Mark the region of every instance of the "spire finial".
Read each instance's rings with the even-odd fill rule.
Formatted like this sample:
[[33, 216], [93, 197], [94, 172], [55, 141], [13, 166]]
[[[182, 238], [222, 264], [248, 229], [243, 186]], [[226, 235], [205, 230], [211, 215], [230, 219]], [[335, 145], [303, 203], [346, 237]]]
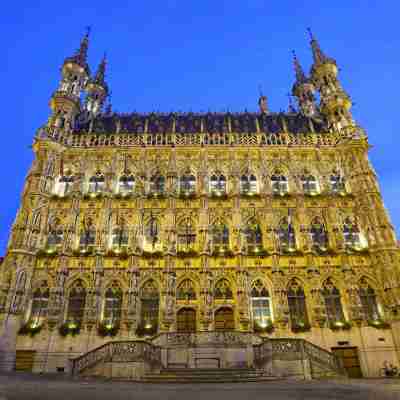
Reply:
[[87, 25], [86, 29], [86, 33], [81, 41], [80, 47], [77, 53], [77, 60], [79, 64], [79, 65], [84, 66], [87, 64], [87, 54], [89, 43], [89, 36], [91, 31], [91, 27]]
[[313, 40], [315, 40], [315, 39], [312, 32], [310, 27], [307, 27], [307, 31], [310, 37], [311, 42]]
[[287, 93], [288, 99], [288, 112], [291, 113], [296, 113], [296, 110], [293, 103], [291, 94], [289, 93]]
[[310, 28], [307, 28], [310, 38], [313, 57], [314, 63], [314, 65], [317, 65], [322, 64], [326, 62], [330, 62], [336, 64], [335, 60], [326, 56], [321, 49], [319, 44], [317, 40], [313, 34]]
[[263, 93], [261, 84], [259, 84], [259, 98], [258, 102], [259, 108], [261, 113], [266, 114], [268, 113], [268, 109], [267, 98]]
[[293, 58], [293, 62], [296, 78], [296, 83], [304, 83], [308, 80], [307, 79], [299, 61], [296, 54], [294, 50], [292, 50]]
[[80, 47], [76, 51], [74, 55], [65, 59], [64, 64], [70, 62], [77, 64], [86, 70], [87, 73], [90, 74], [89, 67], [87, 63], [87, 55], [89, 44], [89, 36], [91, 31], [91, 27], [86, 27], [86, 32], [80, 43]]

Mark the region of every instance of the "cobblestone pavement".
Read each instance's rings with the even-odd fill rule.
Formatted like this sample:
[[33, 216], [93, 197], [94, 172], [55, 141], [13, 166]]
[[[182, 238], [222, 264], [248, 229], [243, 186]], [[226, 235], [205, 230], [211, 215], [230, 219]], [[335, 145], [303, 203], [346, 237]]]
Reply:
[[49, 399], [53, 400], [123, 400], [127, 399], [138, 400], [243, 400], [320, 400], [400, 400], [400, 379], [343, 380], [305, 381], [273, 381], [256, 383], [196, 384], [147, 384], [128, 382], [89, 380], [82, 379], [74, 380], [57, 376], [44, 376], [20, 373], [5, 375], [0, 375], [0, 400], [45, 400]]

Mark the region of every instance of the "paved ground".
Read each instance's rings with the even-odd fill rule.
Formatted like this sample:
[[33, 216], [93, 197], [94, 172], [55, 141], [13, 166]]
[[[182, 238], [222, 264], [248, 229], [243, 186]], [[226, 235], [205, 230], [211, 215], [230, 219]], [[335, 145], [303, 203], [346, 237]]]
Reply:
[[113, 382], [89, 380], [71, 380], [66, 378], [18, 373], [7, 375], [0, 375], [0, 400], [92, 400], [123, 400], [128, 399], [137, 400], [234, 400], [320, 400], [400, 400], [400, 379], [360, 380], [336, 381], [274, 381], [261, 383], [213, 384], [180, 384], [142, 384], [127, 382]]

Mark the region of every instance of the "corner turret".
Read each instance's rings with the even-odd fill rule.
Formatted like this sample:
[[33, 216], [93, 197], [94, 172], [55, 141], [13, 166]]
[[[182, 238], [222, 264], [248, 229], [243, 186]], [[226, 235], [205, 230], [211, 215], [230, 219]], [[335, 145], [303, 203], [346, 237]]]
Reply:
[[310, 117], [317, 115], [317, 107], [315, 103], [315, 88], [313, 83], [311, 79], [307, 78], [304, 72], [294, 51], [293, 52], [293, 61], [296, 79], [296, 80], [292, 88], [292, 93], [297, 99], [300, 111], [304, 116]]
[[314, 61], [311, 70], [311, 77], [315, 86], [320, 93], [320, 97], [321, 101], [320, 108], [321, 113], [324, 114], [331, 127], [337, 130], [341, 130], [348, 127], [354, 126], [354, 122], [351, 115], [350, 110], [352, 103], [348, 95], [342, 88], [338, 78], [338, 69], [336, 60], [325, 55], [321, 49], [319, 44], [309, 29], [308, 29], [311, 40], [311, 47]]
[[109, 92], [108, 86], [105, 80], [105, 74], [107, 62], [106, 56], [105, 54], [93, 79], [89, 80], [86, 86], [87, 98], [86, 96], [85, 109], [90, 117], [94, 117], [100, 113], [104, 105], [106, 99]]
[[89, 42], [89, 36], [90, 30], [89, 27], [86, 33], [82, 40], [79, 48], [74, 55], [65, 59], [61, 70], [62, 76], [59, 87], [50, 100], [50, 106], [53, 113], [49, 121], [49, 127], [56, 128], [62, 130], [69, 131], [73, 126], [77, 115], [79, 114], [81, 105], [80, 100], [82, 91], [85, 87], [90, 75], [90, 70], [87, 61], [87, 54]]

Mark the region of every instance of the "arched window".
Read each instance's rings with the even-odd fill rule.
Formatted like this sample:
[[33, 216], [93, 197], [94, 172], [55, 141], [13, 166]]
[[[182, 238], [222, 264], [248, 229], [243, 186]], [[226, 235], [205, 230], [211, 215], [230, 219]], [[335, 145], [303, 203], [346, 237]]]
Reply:
[[105, 294], [104, 309], [103, 320], [104, 324], [113, 327], [120, 326], [122, 303], [122, 291], [116, 282], [113, 282], [112, 287], [108, 288]]
[[381, 319], [380, 313], [378, 307], [375, 291], [368, 283], [365, 278], [360, 279], [359, 293], [360, 299], [365, 320], [375, 321]]
[[333, 171], [330, 177], [330, 182], [331, 192], [334, 194], [343, 194], [346, 192], [345, 183], [345, 178], [339, 172], [335, 171]]
[[196, 298], [196, 293], [195, 291], [193, 282], [189, 279], [185, 279], [185, 280], [181, 282], [177, 289], [176, 294], [177, 300], [195, 300]]
[[229, 282], [225, 279], [220, 279], [216, 284], [214, 290], [214, 298], [218, 300], [226, 300], [233, 299], [233, 293], [230, 286]]
[[360, 239], [360, 231], [358, 225], [354, 222], [352, 222], [350, 218], [346, 218], [343, 228], [343, 234], [344, 238], [345, 246], [350, 249], [358, 249], [362, 248], [362, 244]]
[[303, 190], [303, 192], [307, 195], [313, 195], [317, 194], [319, 190], [319, 186], [317, 181], [315, 177], [312, 175], [307, 173], [303, 175], [302, 174], [301, 179]]
[[128, 232], [125, 226], [121, 225], [112, 230], [112, 246], [115, 248], [122, 248], [128, 246]]
[[287, 294], [290, 317], [292, 326], [304, 326], [309, 324], [308, 319], [305, 294], [303, 289], [300, 285], [297, 280], [293, 279], [290, 283]]
[[258, 327], [263, 328], [267, 327], [271, 322], [272, 318], [271, 311], [271, 303], [269, 293], [264, 285], [261, 280], [257, 280], [252, 284], [251, 295], [251, 303], [253, 319], [254, 324]]
[[84, 221], [84, 225], [82, 229], [80, 237], [80, 241], [79, 243], [81, 248], [86, 248], [92, 246], [94, 246], [95, 242], [95, 229], [90, 218], [88, 218], [88, 219]]
[[281, 174], [277, 173], [278, 174], [273, 174], [271, 177], [271, 181], [272, 191], [274, 195], [282, 195], [280, 196], [287, 194], [289, 190], [288, 185], [288, 181], [287, 177]]
[[159, 314], [159, 292], [156, 283], [152, 280], [148, 280], [144, 285], [141, 290], [140, 298], [141, 300], [141, 323], [145, 329], [153, 329], [157, 328], [158, 324]]
[[257, 194], [258, 190], [257, 183], [257, 179], [255, 175], [251, 174], [249, 175], [242, 175], [240, 179], [240, 193], [243, 195], [252, 195]]
[[293, 225], [290, 220], [290, 219], [286, 217], [282, 219], [277, 231], [280, 249], [283, 252], [294, 252], [296, 249], [296, 244], [295, 233]]
[[181, 251], [185, 251], [190, 250], [193, 246], [196, 240], [196, 233], [192, 222], [190, 218], [185, 218], [178, 226], [177, 232], [178, 242], [178, 251], [183, 250]]
[[47, 248], [51, 249], [54, 248], [58, 247], [62, 244], [63, 240], [63, 232], [62, 227], [61, 227], [57, 225], [53, 227], [51, 227], [47, 240]]
[[228, 227], [224, 224], [218, 224], [214, 226], [213, 226], [211, 230], [212, 237], [214, 249], [216, 251], [223, 251], [228, 249], [229, 245], [229, 231]]
[[36, 289], [33, 294], [31, 310], [30, 317], [30, 323], [36, 326], [40, 325], [41, 321], [47, 316], [48, 309], [48, 305], [50, 292], [46, 281], [41, 283], [41, 287]]
[[215, 323], [215, 330], [217, 331], [221, 331], [234, 330], [235, 327], [234, 316], [233, 310], [229, 307], [220, 307], [215, 313], [214, 319]]
[[179, 190], [181, 195], [184, 196], [190, 196], [196, 193], [196, 180], [195, 176], [190, 173], [190, 171], [189, 170], [186, 174], [181, 176], [179, 182]]
[[330, 324], [334, 324], [338, 322], [344, 322], [344, 316], [341, 299], [340, 293], [338, 289], [334, 285], [329, 278], [324, 284], [322, 290], [322, 294], [324, 299], [325, 305], [328, 321]]
[[74, 176], [70, 174], [67, 174], [60, 177], [56, 186], [56, 193], [57, 195], [62, 197], [67, 195], [71, 192], [74, 180]]
[[196, 331], [196, 312], [194, 309], [190, 308], [183, 308], [178, 311], [177, 316], [177, 331], [180, 332], [187, 332], [187, 333]]
[[244, 228], [244, 233], [246, 240], [247, 250], [250, 251], [260, 250], [262, 246], [262, 233], [260, 225], [254, 218], [249, 219], [247, 223], [245, 230]]
[[96, 174], [89, 179], [89, 193], [99, 193], [103, 192], [105, 185], [105, 181], [104, 177], [99, 170]]
[[75, 324], [79, 326], [81, 325], [84, 316], [86, 297], [86, 292], [82, 280], [77, 280], [71, 289], [69, 293], [67, 313], [67, 322]]
[[127, 195], [132, 193], [134, 192], [135, 184], [135, 180], [133, 176], [131, 175], [122, 175], [119, 179], [119, 183], [118, 192], [123, 195]]
[[220, 174], [216, 173], [218, 174], [214, 174], [210, 177], [209, 186], [210, 195], [213, 196], [222, 196], [226, 194], [226, 179], [224, 175]]
[[164, 194], [165, 188], [165, 180], [164, 176], [161, 175], [157, 173], [151, 177], [150, 180], [150, 194], [154, 196], [159, 196]]
[[324, 225], [320, 220], [319, 218], [316, 218], [312, 221], [310, 229], [310, 234], [313, 246], [317, 251], [326, 251], [328, 247], [328, 238], [326, 230]]

